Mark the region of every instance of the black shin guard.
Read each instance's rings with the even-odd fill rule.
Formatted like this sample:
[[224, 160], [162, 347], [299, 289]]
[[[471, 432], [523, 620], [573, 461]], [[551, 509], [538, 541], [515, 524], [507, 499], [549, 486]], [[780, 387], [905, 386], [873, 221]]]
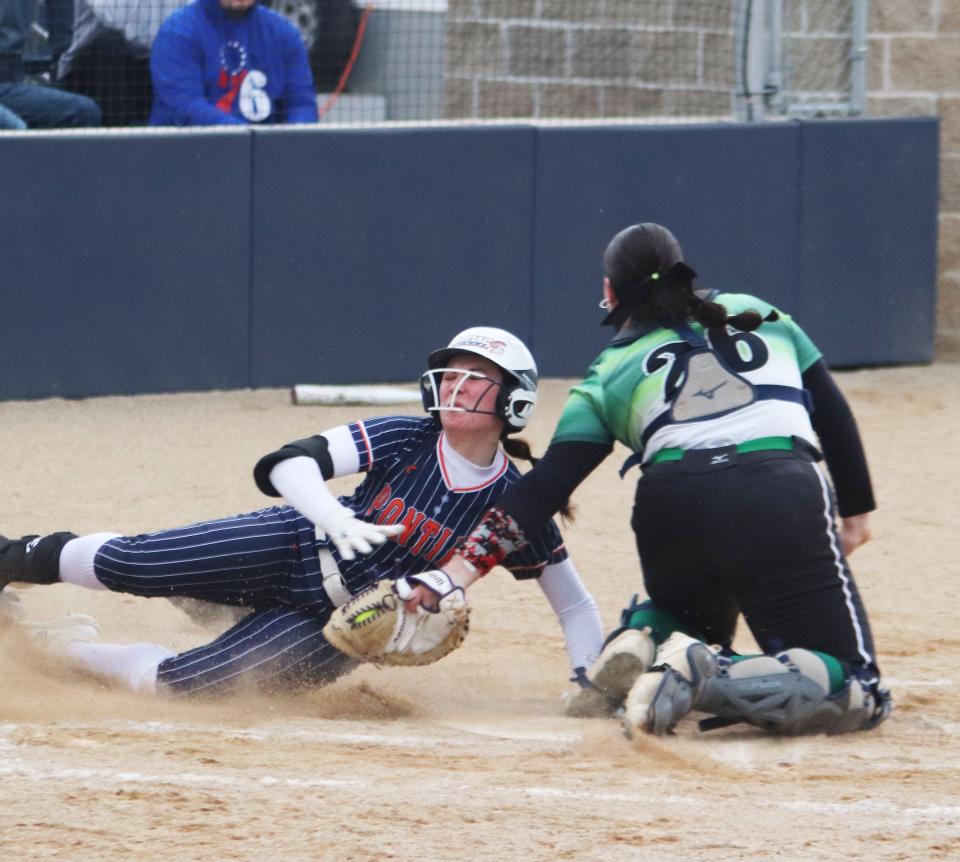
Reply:
[[0, 589], [12, 582], [19, 582], [37, 584], [51, 584], [59, 582], [59, 561], [62, 550], [66, 543], [77, 536], [71, 532], [59, 532], [43, 536], [26, 536], [14, 541], [0, 537]]

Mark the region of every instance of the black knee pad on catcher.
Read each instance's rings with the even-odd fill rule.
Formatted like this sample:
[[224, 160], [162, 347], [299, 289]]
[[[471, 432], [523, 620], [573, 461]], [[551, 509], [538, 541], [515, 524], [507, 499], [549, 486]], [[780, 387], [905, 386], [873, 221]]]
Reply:
[[59, 582], [59, 561], [62, 550], [68, 541], [77, 538], [75, 534], [68, 532], [59, 532], [43, 536], [26, 536], [16, 540], [3, 540], [0, 544], [0, 588], [12, 582], [18, 582], [38, 584], [51, 584]]

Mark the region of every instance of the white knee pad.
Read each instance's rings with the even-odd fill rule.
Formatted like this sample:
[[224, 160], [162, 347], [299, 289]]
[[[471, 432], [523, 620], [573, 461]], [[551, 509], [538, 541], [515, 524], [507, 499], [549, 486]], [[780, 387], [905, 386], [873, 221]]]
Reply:
[[786, 666], [795, 670], [818, 684], [821, 688], [825, 696], [830, 694], [830, 684], [829, 671], [826, 664], [815, 652], [802, 648], [792, 648], [777, 654], [777, 658], [784, 662]]
[[726, 676], [735, 679], [742, 679], [781, 673], [790, 673], [790, 668], [773, 656], [760, 655], [747, 658], [729, 664], [726, 669]]

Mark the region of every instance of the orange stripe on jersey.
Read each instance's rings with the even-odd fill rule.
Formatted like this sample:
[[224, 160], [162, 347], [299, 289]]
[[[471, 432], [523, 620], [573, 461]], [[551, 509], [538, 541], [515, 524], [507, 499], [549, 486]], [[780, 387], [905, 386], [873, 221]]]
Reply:
[[356, 423], [361, 435], [366, 449], [368, 462], [366, 468], [368, 472], [372, 466], [373, 459], [372, 448], [370, 441], [362, 421]]

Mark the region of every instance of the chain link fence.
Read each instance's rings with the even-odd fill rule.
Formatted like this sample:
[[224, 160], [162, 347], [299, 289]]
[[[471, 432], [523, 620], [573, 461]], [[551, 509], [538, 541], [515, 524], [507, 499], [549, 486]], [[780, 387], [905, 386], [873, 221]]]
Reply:
[[[797, 115], [854, 115], [864, 112], [869, 0], [260, 0], [294, 24], [304, 45], [320, 122], [364, 125], [383, 121], [576, 120], [711, 121]], [[0, 77], [7, 57], [22, 50], [25, 79], [88, 96], [99, 104], [105, 126], [138, 126], [150, 123], [158, 58], [151, 73], [151, 49], [161, 27], [187, 0], [0, 0]], [[230, 45], [230, 27], [210, 16], [209, 56], [195, 56], [196, 93], [222, 109], [225, 89], [241, 75], [254, 74], [255, 53], [271, 48], [263, 45], [232, 57], [212, 43]], [[19, 47], [9, 24], [13, 10], [31, 25]], [[194, 0], [207, 8], [228, 7], [239, 0]], [[268, 119], [285, 122], [282, 96]], [[72, 7], [72, 26], [63, 31], [64, 4]]]

